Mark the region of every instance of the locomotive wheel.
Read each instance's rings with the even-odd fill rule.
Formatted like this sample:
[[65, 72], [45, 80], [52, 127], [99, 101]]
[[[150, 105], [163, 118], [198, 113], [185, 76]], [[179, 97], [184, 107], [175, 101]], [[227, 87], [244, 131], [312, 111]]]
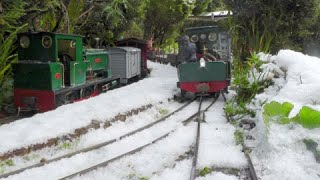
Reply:
[[188, 93], [184, 90], [181, 90], [181, 97], [184, 98], [186, 97], [186, 93]]
[[80, 90], [80, 99], [90, 97], [91, 95], [94, 91], [94, 87], [87, 87]]

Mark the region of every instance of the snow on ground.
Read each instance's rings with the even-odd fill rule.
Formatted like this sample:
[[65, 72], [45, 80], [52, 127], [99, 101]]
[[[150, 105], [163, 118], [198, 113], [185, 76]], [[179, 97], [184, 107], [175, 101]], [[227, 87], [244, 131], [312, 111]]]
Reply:
[[[128, 156], [133, 162], [127, 166], [116, 166], [111, 174], [104, 171], [100, 174], [111, 179], [114, 176], [122, 176], [130, 175], [130, 169], [133, 167], [138, 168], [137, 172], [145, 173], [144, 170], [149, 172], [162, 166], [161, 160], [165, 162], [168, 160], [174, 161], [174, 157], [176, 156], [175, 151], [168, 148], [163, 144], [171, 144], [183, 154], [183, 151], [189, 148], [185, 148], [192, 143], [192, 138], [188, 137], [195, 135], [192, 133], [186, 137], [185, 132], [191, 131], [196, 128], [190, 127], [180, 127], [182, 126], [180, 122], [197, 111], [197, 104], [195, 103], [189, 107], [170, 117], [166, 121], [156, 125], [149, 129], [143, 131], [132, 136], [123, 139], [108, 146], [103, 147], [97, 150], [79, 154], [70, 158], [55, 162], [39, 168], [35, 168], [21, 173], [15, 176], [10, 177], [7, 179], [28, 179], [37, 180], [50, 179], [54, 180], [68, 175], [106, 160], [110, 159], [148, 143], [164, 134], [178, 128], [178, 131], [173, 134], [178, 134], [178, 138], [168, 139], [159, 147], [157, 146], [151, 146], [149, 152], [139, 154], [135, 156]], [[105, 136], [108, 130], [107, 128], [104, 132], [95, 132], [96, 137]], [[128, 158], [124, 158], [111, 164], [122, 163]], [[174, 142], [179, 142], [179, 144], [174, 144]], [[99, 172], [94, 174], [98, 176]], [[144, 164], [148, 164], [147, 168]]]
[[75, 151], [81, 149], [97, 144], [108, 141], [112, 139], [116, 139], [123, 135], [135, 130], [158, 119], [179, 108], [181, 104], [177, 102], [172, 101], [170, 102], [166, 102], [161, 104], [157, 104], [151, 108], [147, 110], [136, 115], [130, 117], [125, 121], [117, 121], [113, 122], [111, 126], [106, 129], [101, 128], [87, 133], [76, 139], [71, 142], [69, 140], [60, 142], [57, 146], [53, 147], [48, 147], [41, 150], [32, 152], [29, 154], [22, 157], [16, 157], [12, 158], [14, 166], [5, 166], [0, 173], [4, 172], [4, 173], [13, 171], [17, 169], [25, 167], [39, 162], [43, 158], [49, 160]]
[[204, 177], [197, 178], [196, 180], [238, 180], [238, 178], [234, 176], [224, 174], [220, 172], [216, 172], [218, 173], [212, 173]]
[[224, 112], [223, 108], [224, 106], [224, 102], [222, 98], [220, 98], [213, 107], [205, 115], [207, 123], [203, 123], [201, 127], [200, 143], [199, 150], [198, 168], [202, 169], [205, 167], [222, 167], [237, 168], [239, 169], [247, 166], [246, 160], [244, 155], [241, 149], [242, 149], [241, 145], [236, 145], [234, 138], [235, 127], [227, 122], [227, 120], [224, 116]]
[[[115, 156], [156, 139], [164, 133], [176, 129], [169, 136], [137, 153], [123, 158], [93, 172], [86, 174], [78, 179], [137, 179], [145, 177], [152, 179], [188, 179], [190, 174], [191, 158], [176, 161], [189, 150], [194, 141], [196, 123], [191, 123], [186, 127], [176, 122], [193, 113], [190, 108], [176, 115], [164, 123], [157, 125], [151, 129], [129, 137], [93, 152], [83, 153], [70, 158], [27, 171], [7, 179], [56, 179]], [[75, 129], [89, 124], [92, 120], [105, 121], [118, 114], [149, 103], [154, 104], [173, 96], [177, 91], [176, 84], [177, 78], [176, 69], [168, 65], [163, 65], [149, 62], [152, 72], [149, 78], [81, 102], [60, 107], [53, 111], [40, 114], [0, 127], [0, 153], [6, 152], [27, 145], [44, 142], [49, 138], [63, 135], [71, 132]], [[319, 129], [310, 130], [293, 123], [285, 125], [273, 124], [268, 128], [264, 125], [260, 106], [257, 102], [254, 108], [257, 109], [257, 127], [249, 132], [256, 140], [245, 142], [253, 146], [252, 158], [259, 178], [263, 180], [280, 179], [296, 180], [305, 179], [312, 180], [320, 179], [320, 164], [316, 162], [312, 153], [306, 149], [302, 139], [309, 138], [313, 139], [320, 144]], [[269, 70], [279, 77], [273, 79], [274, 84], [256, 97], [256, 102], [271, 101], [283, 102], [288, 101], [293, 103], [295, 107], [289, 117], [293, 117], [304, 104], [316, 109], [320, 110], [320, 59], [289, 50], [282, 50], [276, 56], [262, 55], [265, 60], [271, 62], [263, 66], [264, 71]], [[203, 124], [199, 152], [198, 169], [206, 167], [226, 167], [241, 168], [246, 166], [246, 160], [233, 138], [235, 128], [227, 123], [223, 115], [223, 103], [221, 99], [206, 113], [207, 123]], [[76, 146], [79, 148], [94, 144], [103, 140], [112, 139], [153, 120], [159, 114], [157, 109], [151, 109], [146, 112], [151, 114], [138, 114], [127, 121], [114, 123], [112, 127], [93, 131], [81, 137]], [[237, 177], [217, 172], [213, 172], [204, 177], [198, 177], [197, 180], [210, 179], [216, 180], [223, 179], [237, 179]], [[164, 103], [171, 112], [180, 105]], [[67, 151], [56, 151], [54, 157]], [[50, 150], [43, 150], [43, 154], [50, 151]]]
[[6, 125], [0, 126], [0, 136], [2, 140], [0, 142], [0, 153], [4, 153], [14, 149], [20, 148], [28, 145], [45, 142], [50, 138], [64, 135], [72, 132], [79, 127], [83, 127], [91, 123], [91, 120], [105, 121], [113, 117], [119, 113], [123, 113], [129, 110], [148, 104], [154, 104], [160, 101], [163, 101], [173, 96], [173, 95], [177, 90], [176, 86], [177, 78], [176, 68], [168, 65], [162, 65], [151, 62], [147, 64], [152, 70], [150, 77], [138, 82], [100, 95], [83, 101], [62, 106], [52, 111], [38, 114], [32, 117], [23, 119]]
[[[258, 116], [257, 128], [255, 128], [249, 133], [256, 138], [255, 142], [248, 141], [256, 146], [253, 151], [252, 156], [259, 177], [264, 180], [280, 179], [297, 180], [305, 180], [303, 179], [314, 180], [320, 180], [320, 164], [317, 163], [312, 153], [306, 149], [303, 139], [310, 138], [314, 140], [320, 144], [320, 129], [305, 129], [300, 125], [292, 123], [286, 125], [272, 124], [267, 129], [263, 122], [262, 113], [259, 103], [256, 103], [257, 114]], [[289, 50], [281, 50], [276, 56], [265, 55], [261, 55], [262, 59], [270, 63], [263, 66], [263, 70], [269, 70], [280, 77], [273, 79], [274, 84], [265, 90], [265, 92], [256, 96], [258, 102], [268, 101], [289, 102], [293, 104], [295, 108], [290, 112], [290, 117], [295, 116], [304, 105], [320, 110], [320, 58], [313, 57]]]

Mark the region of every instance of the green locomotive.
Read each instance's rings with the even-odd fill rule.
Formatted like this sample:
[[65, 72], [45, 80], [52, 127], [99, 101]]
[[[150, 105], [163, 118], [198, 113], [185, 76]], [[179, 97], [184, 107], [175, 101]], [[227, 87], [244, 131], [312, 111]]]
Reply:
[[[180, 58], [180, 62], [182, 62], [178, 67], [178, 73], [179, 81], [177, 84], [178, 88], [180, 88], [182, 96], [185, 96], [186, 92], [190, 92], [196, 94], [214, 94], [221, 91], [227, 91], [228, 85], [230, 84], [231, 74], [231, 65], [230, 61], [231, 57], [231, 39], [229, 35], [217, 26], [199, 26], [199, 27], [186, 28], [186, 33], [190, 39], [188, 39], [195, 47], [196, 51], [197, 61], [195, 62], [184, 62], [186, 58]], [[180, 47], [184, 45], [179, 44]]]
[[111, 88], [119, 83], [120, 79], [117, 77], [113, 77], [110, 68], [110, 64], [107, 52], [102, 49], [83, 49], [83, 37], [78, 35], [63, 34], [47, 32], [27, 32], [18, 34], [18, 40], [19, 44], [18, 51], [19, 62], [13, 64], [14, 80], [14, 92], [15, 104], [18, 110], [34, 110], [43, 112], [54, 109], [60, 105], [88, 98], [96, 95]]

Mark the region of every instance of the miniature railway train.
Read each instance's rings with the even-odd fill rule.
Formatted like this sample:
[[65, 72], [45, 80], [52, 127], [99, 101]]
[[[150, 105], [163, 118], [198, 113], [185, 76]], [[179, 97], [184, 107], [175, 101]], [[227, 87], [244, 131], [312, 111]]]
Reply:
[[[192, 62], [187, 60], [190, 58], [188, 53], [187, 57], [183, 54], [185, 46], [189, 42], [179, 41], [179, 53], [174, 64], [178, 64], [178, 74], [179, 82], [176, 84], [181, 91], [181, 95], [183, 98], [188, 91], [197, 95], [202, 94], [214, 94], [221, 91], [227, 92], [228, 85], [230, 84], [231, 74], [231, 65], [230, 61], [231, 57], [231, 39], [227, 33], [215, 26], [202, 26], [200, 27], [195, 27], [186, 29], [186, 33], [189, 41], [195, 46], [195, 54], [197, 60]], [[186, 47], [187, 52], [193, 50], [187, 47]]]
[[51, 110], [63, 104], [77, 101], [91, 97], [120, 85], [122, 82], [127, 83], [128, 79], [135, 78], [139, 78], [146, 75], [148, 71], [146, 61], [146, 49], [142, 47], [147, 43], [139, 42], [135, 43], [135, 47], [140, 46], [140, 48], [128, 47], [118, 47], [107, 49], [87, 49], [83, 48], [82, 36], [67, 34], [62, 34], [47, 32], [27, 32], [18, 34], [18, 55], [19, 61], [13, 64], [14, 82], [14, 93], [15, 105], [18, 109], [18, 112], [32, 110], [43, 112]]

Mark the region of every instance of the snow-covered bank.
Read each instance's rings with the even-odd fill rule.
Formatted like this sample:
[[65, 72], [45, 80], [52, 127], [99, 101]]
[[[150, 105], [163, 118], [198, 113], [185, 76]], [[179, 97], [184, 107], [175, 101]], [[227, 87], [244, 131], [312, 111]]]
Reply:
[[[255, 137], [254, 148], [252, 155], [254, 163], [258, 172], [257, 176], [264, 180], [278, 179], [303, 180], [305, 179], [312, 180], [320, 179], [320, 164], [316, 160], [312, 152], [307, 149], [303, 141], [305, 139], [311, 139], [320, 144], [320, 129], [305, 129], [300, 125], [292, 122], [288, 124], [271, 123], [269, 128], [264, 124], [263, 120], [261, 102], [267, 101], [268, 102], [274, 101], [281, 102], [288, 102], [293, 103], [294, 107], [289, 116], [290, 118], [295, 116], [300, 110], [302, 106], [308, 106], [319, 111], [320, 107], [320, 58], [305, 55], [301, 53], [288, 50], [281, 50], [276, 56], [265, 55], [261, 55], [262, 60], [269, 62], [261, 67], [266, 71], [272, 72], [277, 75], [273, 80], [274, 84], [265, 90], [265, 92], [256, 96], [257, 99], [255, 105], [257, 110], [257, 127], [248, 133]], [[249, 144], [253, 142], [248, 141]]]
[[0, 153], [4, 153], [14, 149], [20, 148], [28, 145], [45, 142], [51, 138], [61, 136], [69, 133], [80, 127], [83, 127], [91, 123], [91, 120], [105, 121], [120, 113], [148, 104], [153, 104], [171, 97], [177, 90], [176, 86], [177, 78], [176, 69], [168, 65], [163, 65], [150, 62], [148, 64], [150, 69], [152, 69], [150, 77], [133, 84], [123, 87], [77, 103], [65, 105], [60, 107], [55, 110], [49, 112], [38, 114], [30, 118], [26, 118], [6, 125], [0, 126], [0, 136], [2, 140], [0, 142]]

